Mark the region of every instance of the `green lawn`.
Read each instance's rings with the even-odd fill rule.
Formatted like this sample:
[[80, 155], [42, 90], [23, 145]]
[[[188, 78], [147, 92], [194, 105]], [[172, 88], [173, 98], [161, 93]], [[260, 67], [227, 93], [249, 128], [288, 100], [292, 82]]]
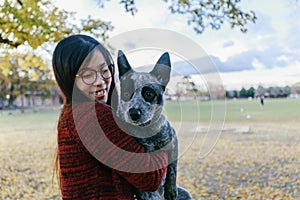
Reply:
[[23, 113], [22, 113], [18, 110], [10, 111], [13, 113], [11, 114], [10, 115], [8, 111], [0, 111], [0, 134], [2, 133], [19, 132], [28, 132], [32, 131], [35, 132], [49, 130], [51, 127], [51, 130], [55, 129], [57, 120], [58, 120], [59, 110], [58, 108], [53, 109], [47, 108], [49, 109], [38, 112], [33, 112], [32, 110], [28, 110]]
[[213, 110], [217, 110], [217, 114], [219, 114], [220, 118], [225, 115], [225, 120], [229, 122], [236, 122], [251, 121], [255, 122], [264, 121], [272, 122], [285, 121], [300, 121], [300, 99], [265, 99], [265, 104], [263, 108], [258, 100], [240, 100], [206, 101], [195, 101], [177, 102], [173, 102], [167, 101], [165, 108], [165, 113], [170, 121], [207, 121], [211, 120]]
[[[251, 121], [255, 122], [264, 121], [273, 122], [284, 121], [291, 122], [300, 121], [300, 99], [265, 99], [265, 106], [262, 108], [258, 100], [235, 100], [201, 101], [186, 101], [182, 102], [172, 101], [166, 101], [164, 112], [170, 121], [188, 121], [195, 122], [202, 121], [206, 122], [219, 113], [221, 120], [224, 115], [227, 122], [236, 122]], [[38, 127], [46, 123], [56, 121], [59, 113], [59, 109], [54, 109], [54, 110], [35, 113], [28, 111], [23, 114], [15, 110], [13, 115], [8, 115], [7, 111], [0, 111], [0, 131], [18, 127], [34, 126]], [[212, 115], [213, 111], [216, 115]]]

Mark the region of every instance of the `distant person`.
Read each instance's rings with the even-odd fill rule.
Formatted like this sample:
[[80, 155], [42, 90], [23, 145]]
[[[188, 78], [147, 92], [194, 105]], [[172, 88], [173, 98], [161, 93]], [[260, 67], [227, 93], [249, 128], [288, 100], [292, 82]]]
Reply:
[[[125, 133], [115, 123], [110, 104], [112, 91], [114, 88], [114, 64], [109, 53], [98, 41], [91, 37], [83, 35], [74, 35], [61, 40], [56, 47], [53, 56], [52, 63], [56, 81], [62, 92], [64, 98], [64, 102], [59, 119], [58, 126], [58, 139], [57, 168], [62, 197], [62, 199], [83, 200], [81, 199], [96, 200], [104, 199], [111, 200], [133, 200], [135, 195], [135, 188], [145, 191], [153, 192], [157, 190], [166, 174], [166, 168], [168, 164], [168, 155], [166, 151], [158, 151], [151, 154], [145, 154], [144, 148], [138, 144], [132, 136]], [[129, 157], [120, 157], [120, 151], [131, 152]], [[144, 172], [130, 172], [140, 168], [154, 169]], [[92, 151], [90, 151], [83, 141], [90, 141]], [[106, 163], [113, 163], [116, 167], [111, 167]], [[138, 155], [143, 155], [142, 159], [137, 160]], [[126, 167], [127, 171], [118, 169]]]
[[261, 106], [264, 106], [264, 95], [262, 95], [261, 94], [260, 99]]

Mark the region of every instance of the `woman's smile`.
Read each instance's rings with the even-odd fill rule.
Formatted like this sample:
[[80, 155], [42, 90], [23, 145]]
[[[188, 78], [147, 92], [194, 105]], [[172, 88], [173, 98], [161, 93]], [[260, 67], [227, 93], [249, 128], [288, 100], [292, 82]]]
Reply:
[[104, 98], [108, 95], [107, 88], [103, 88], [105, 89], [101, 89], [94, 91], [96, 92], [91, 92], [90, 95], [94, 95], [95, 99], [100, 100]]

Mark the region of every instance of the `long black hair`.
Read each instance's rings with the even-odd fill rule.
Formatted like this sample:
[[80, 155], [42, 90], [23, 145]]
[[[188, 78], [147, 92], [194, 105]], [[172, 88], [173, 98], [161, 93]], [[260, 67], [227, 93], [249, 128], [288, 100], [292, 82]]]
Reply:
[[[64, 104], [71, 104], [72, 102], [85, 101], [89, 101], [90, 99], [81, 93], [79, 89], [76, 86], [75, 81], [76, 75], [78, 71], [82, 64], [88, 56], [93, 50], [97, 48], [102, 54], [105, 60], [108, 65], [110, 70], [113, 75], [111, 85], [108, 96], [107, 104], [111, 103], [112, 90], [113, 91], [115, 86], [113, 60], [110, 54], [106, 48], [100, 43], [95, 39], [91, 37], [86, 35], [76, 34], [77, 35], [72, 35], [60, 41], [57, 45], [54, 51], [52, 59], [52, 64], [55, 77], [56, 81], [64, 96]], [[75, 91], [77, 95], [73, 95]]]

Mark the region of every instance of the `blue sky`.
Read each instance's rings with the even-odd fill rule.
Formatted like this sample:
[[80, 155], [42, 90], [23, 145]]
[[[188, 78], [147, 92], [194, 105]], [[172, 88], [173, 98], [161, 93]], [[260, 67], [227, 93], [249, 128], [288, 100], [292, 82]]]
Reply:
[[[271, 1], [261, 0], [243, 1], [241, 5], [245, 10], [254, 10], [258, 17], [256, 24], [250, 24], [248, 27], [249, 31], [245, 34], [236, 29], [230, 29], [228, 25], [223, 26], [219, 31], [206, 30], [203, 34], [198, 35], [193, 31], [192, 27], [187, 25], [187, 20], [184, 16], [171, 14], [166, 3], [162, 0], [146, 1], [136, 0], [138, 12], [135, 16], [125, 13], [123, 5], [120, 5], [117, 0], [112, 0], [104, 3], [104, 8], [99, 8], [96, 0], [73, 0], [72, 3], [62, 0], [57, 0], [56, 4], [69, 11], [76, 11], [78, 18], [85, 17], [88, 15], [107, 21], [111, 21], [115, 28], [109, 35], [113, 37], [128, 31], [143, 28], [161, 28], [171, 30], [184, 35], [202, 47], [205, 52], [212, 57], [220, 73], [224, 86], [228, 89], [238, 89], [242, 87], [248, 88], [251, 86], [257, 87], [258, 85], [269, 86], [281, 86], [290, 85], [300, 80], [300, 4], [295, 0], [275, 0]], [[140, 59], [132, 58], [136, 65], [149, 64], [144, 62], [147, 58]]]

